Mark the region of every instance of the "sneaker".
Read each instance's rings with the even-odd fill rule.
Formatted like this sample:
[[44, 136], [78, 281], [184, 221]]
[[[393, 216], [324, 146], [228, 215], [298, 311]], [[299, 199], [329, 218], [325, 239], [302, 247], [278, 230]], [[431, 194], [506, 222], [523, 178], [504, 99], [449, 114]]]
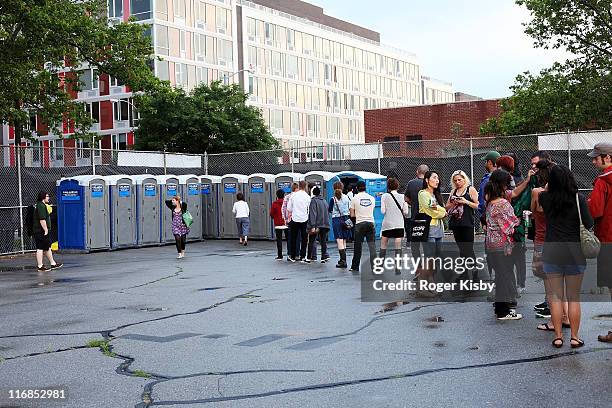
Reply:
[[45, 267], [44, 265], [42, 266], [37, 268], [37, 271], [40, 272], [46, 272], [51, 270], [52, 269]]
[[177, 255], [176, 259], [180, 259], [183, 257], [180, 255], [181, 254]]
[[282, 261], [284, 258], [282, 256], [278, 257], [278, 255], [275, 259], [275, 260], [280, 261]]
[[549, 308], [547, 302], [542, 302], [542, 303], [535, 305], [534, 308], [535, 311], [541, 311]]
[[325, 264], [329, 258], [324, 258], [321, 260], [321, 264]]
[[498, 315], [497, 320], [518, 320], [523, 318], [522, 314], [516, 313], [516, 312], [512, 310], [505, 316], [499, 317]]
[[358, 269], [354, 269], [352, 266], [349, 270], [351, 272], [359, 272], [359, 271]]
[[546, 309], [539, 311], [536, 312], [536, 317], [540, 318], [544, 318], [548, 319], [551, 318], [551, 314], [550, 309], [546, 308]]
[[348, 267], [348, 265], [344, 262], [339, 262], [336, 264], [336, 268], [342, 268], [344, 269]]
[[296, 259], [294, 258], [289, 257], [286, 259], [290, 262], [295, 263], [296, 261]]
[[309, 260], [311, 259], [305, 258], [300, 262], [305, 264], [309, 264], [313, 261]]
[[49, 270], [53, 270], [61, 268], [63, 265], [63, 263], [56, 263], [55, 265], [51, 265], [51, 268], [50, 266]]

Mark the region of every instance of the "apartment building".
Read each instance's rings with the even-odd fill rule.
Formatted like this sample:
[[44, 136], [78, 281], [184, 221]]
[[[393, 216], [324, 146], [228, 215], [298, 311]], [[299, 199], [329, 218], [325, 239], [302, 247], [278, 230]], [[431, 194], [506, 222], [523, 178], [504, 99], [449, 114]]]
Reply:
[[[428, 87], [424, 86], [421, 68], [414, 54], [382, 45], [379, 33], [325, 14], [323, 8], [298, 0], [108, 0], [109, 24], [132, 18], [149, 26], [156, 59], [154, 66], [155, 75], [189, 91], [199, 84], [219, 80], [229, 83], [238, 83], [250, 94], [249, 103], [261, 109], [264, 120], [285, 149], [311, 147], [309, 155], [312, 159], [338, 158], [343, 155], [340, 145], [365, 142], [363, 111], [423, 104], [423, 96], [440, 83], [428, 79]], [[84, 86], [76, 97], [86, 103], [88, 110], [97, 123], [94, 129], [101, 135], [100, 148], [124, 150], [134, 143], [133, 135], [135, 114], [128, 90], [115, 79], [91, 69], [84, 69], [81, 76]], [[36, 143], [41, 146], [41, 154], [34, 158], [51, 166], [60, 164], [66, 160], [53, 147], [87, 146], [83, 143], [46, 134]], [[11, 143], [13, 132], [5, 125], [3, 143]], [[453, 92], [451, 84], [442, 82], [444, 94]], [[31, 129], [41, 130], [34, 117]], [[444, 98], [434, 91], [432, 98]], [[64, 129], [64, 134], [69, 135], [71, 129]]]

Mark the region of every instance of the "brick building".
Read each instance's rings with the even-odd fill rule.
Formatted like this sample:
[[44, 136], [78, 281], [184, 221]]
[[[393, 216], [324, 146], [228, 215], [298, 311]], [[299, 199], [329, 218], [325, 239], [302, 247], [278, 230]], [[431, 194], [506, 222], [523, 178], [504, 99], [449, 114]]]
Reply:
[[500, 112], [499, 99], [491, 99], [440, 104], [413, 106], [386, 109], [368, 110], [364, 111], [364, 119], [365, 139], [366, 143], [387, 142], [385, 149], [385, 155], [393, 155], [393, 148], [390, 142], [397, 142], [395, 150], [397, 155], [406, 156], [424, 155], [422, 156], [440, 155], [440, 144], [435, 142], [437, 140], [454, 138], [457, 133], [453, 133], [453, 123], [461, 124], [460, 138], [475, 137], [479, 135], [479, 126], [489, 118], [497, 116]]

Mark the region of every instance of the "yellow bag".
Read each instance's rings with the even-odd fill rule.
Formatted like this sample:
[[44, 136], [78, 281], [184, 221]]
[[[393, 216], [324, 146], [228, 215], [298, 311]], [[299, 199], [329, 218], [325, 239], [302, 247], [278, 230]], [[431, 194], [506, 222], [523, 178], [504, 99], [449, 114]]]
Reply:
[[58, 251], [59, 247], [57, 240], [56, 242], [53, 242], [51, 246], [51, 250], [54, 251]]

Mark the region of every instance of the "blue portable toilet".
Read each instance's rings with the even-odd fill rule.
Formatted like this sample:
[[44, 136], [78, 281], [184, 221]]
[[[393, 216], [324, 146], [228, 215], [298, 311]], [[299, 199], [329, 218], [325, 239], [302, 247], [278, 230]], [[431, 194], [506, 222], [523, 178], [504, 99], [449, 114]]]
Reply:
[[127, 248], [136, 246], [136, 199], [135, 184], [131, 176], [123, 175], [110, 175], [102, 177], [108, 184], [110, 216], [110, 232], [111, 240], [110, 244], [111, 248]]
[[[382, 222], [384, 217], [381, 211], [381, 198], [384, 193], [387, 192], [387, 177], [376, 173], [357, 171], [355, 172], [347, 171], [336, 173], [336, 177], [347, 187], [355, 184], [359, 181], [364, 181], [366, 184], [366, 192], [374, 197], [376, 201], [375, 203], [374, 218], [376, 230], [376, 238], [380, 237]], [[333, 230], [329, 237], [333, 239]]]
[[147, 174], [134, 176], [133, 177], [136, 189], [136, 218], [137, 246], [154, 245], [159, 245], [160, 241], [160, 226], [159, 222], [160, 216], [160, 204], [158, 182], [154, 175]]
[[201, 191], [202, 207], [202, 232], [203, 238], [219, 238], [220, 232], [220, 201], [219, 188], [221, 181], [221, 176], [203, 175], [205, 176], [200, 176]]
[[106, 249], [110, 249], [109, 195], [107, 182], [100, 176], [88, 175], [59, 179], [56, 184], [58, 203], [58, 242], [60, 249], [85, 251]]
[[236, 200], [236, 194], [239, 192], [243, 193], [245, 197], [245, 201], [248, 200], [248, 176], [240, 174], [226, 174], [221, 179], [219, 196], [220, 194], [220, 238], [238, 238], [238, 232], [234, 214], [232, 213], [233, 205]]
[[333, 184], [339, 180], [335, 173], [324, 171], [312, 171], [304, 174], [304, 180], [308, 183], [313, 183], [317, 186], [322, 190], [321, 194], [327, 200], [331, 199], [333, 195]]

